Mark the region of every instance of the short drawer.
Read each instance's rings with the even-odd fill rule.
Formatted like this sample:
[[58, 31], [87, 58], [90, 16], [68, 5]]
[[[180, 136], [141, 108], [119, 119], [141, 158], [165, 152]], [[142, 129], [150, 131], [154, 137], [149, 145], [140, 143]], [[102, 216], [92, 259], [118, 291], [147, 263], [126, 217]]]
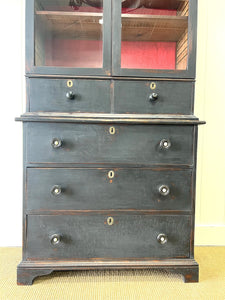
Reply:
[[188, 125], [184, 126], [170, 125], [104, 125], [62, 123], [30, 122], [25, 124], [26, 146], [26, 162], [35, 163], [41, 162], [45, 163], [116, 163], [139, 164], [187, 164], [189, 165], [193, 163], [193, 125]]
[[26, 208], [29, 210], [105, 210], [113, 209], [146, 210], [191, 210], [192, 198], [192, 170], [188, 169], [184, 170], [179, 169], [169, 170], [130, 168], [117, 168], [113, 169], [105, 168], [67, 168], [27, 168], [26, 191]]
[[141, 113], [148, 114], [146, 113], [157, 114], [193, 114], [193, 102], [194, 82], [162, 81], [114, 81], [114, 97], [115, 113]]
[[88, 80], [76, 79], [72, 80], [64, 79], [46, 79], [32, 78], [27, 81], [28, 91], [28, 95], [29, 111], [58, 112], [102, 112], [109, 113], [111, 109], [110, 98], [110, 80]]
[[27, 230], [25, 255], [27, 259], [37, 260], [40, 259], [61, 259], [65, 260], [70, 259], [101, 258], [107, 259], [116, 258], [186, 258], [190, 256], [191, 216], [180, 216], [176, 215], [172, 216], [146, 215], [118, 215], [110, 214], [62, 215], [31, 215], [27, 216], [27, 222], [26, 226]]

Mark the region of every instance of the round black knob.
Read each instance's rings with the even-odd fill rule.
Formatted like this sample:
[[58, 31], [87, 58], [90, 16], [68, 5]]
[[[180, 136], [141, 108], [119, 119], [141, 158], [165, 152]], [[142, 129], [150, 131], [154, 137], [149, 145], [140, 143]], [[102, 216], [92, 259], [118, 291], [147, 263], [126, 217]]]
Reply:
[[62, 141], [61, 140], [57, 138], [53, 138], [52, 143], [51, 144], [53, 148], [60, 148], [62, 145]]
[[152, 93], [151, 95], [150, 93], [149, 100], [152, 101], [156, 101], [158, 98], [158, 94], [156, 93]]
[[61, 239], [61, 235], [59, 234], [54, 234], [50, 237], [50, 241], [52, 245], [56, 245], [60, 243]]
[[170, 192], [170, 190], [168, 186], [167, 185], [163, 185], [159, 187], [159, 193], [163, 196], [167, 196]]
[[166, 139], [162, 139], [160, 142], [160, 148], [163, 149], [169, 149], [171, 147], [171, 143], [170, 140]]
[[168, 240], [168, 238], [166, 234], [160, 233], [157, 237], [157, 241], [161, 244], [166, 244]]
[[70, 91], [66, 93], [66, 98], [69, 100], [73, 100], [75, 98], [75, 94], [71, 91]]
[[53, 186], [53, 188], [51, 190], [52, 195], [57, 196], [58, 196], [62, 193], [62, 189], [61, 186], [57, 185]]

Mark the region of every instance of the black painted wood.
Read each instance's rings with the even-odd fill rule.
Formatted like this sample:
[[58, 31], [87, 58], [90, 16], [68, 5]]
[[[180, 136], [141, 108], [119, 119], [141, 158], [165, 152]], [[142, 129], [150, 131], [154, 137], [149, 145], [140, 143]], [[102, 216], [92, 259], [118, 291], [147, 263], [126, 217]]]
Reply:
[[[170, 170], [159, 168], [153, 169], [133, 168], [129, 169], [111, 168], [73, 168], [69, 169], [65, 168], [28, 168], [26, 174], [26, 209], [35, 210], [97, 210], [120, 209], [131, 209], [135, 210], [139, 209], [144, 210], [148, 209], [155, 210], [191, 210], [191, 190], [192, 170], [189, 169], [185, 170], [178, 169], [174, 170]], [[159, 190], [162, 185], [169, 186], [169, 191], [168, 195], [162, 195]], [[51, 192], [54, 186], [61, 186], [61, 193], [57, 195]]]
[[[165, 259], [161, 260], [135, 259], [117, 260], [113, 259], [95, 260], [90, 260], [63, 261], [22, 261], [18, 266], [18, 280], [19, 278], [18, 284], [23, 285], [31, 285], [33, 281], [36, 277], [49, 274], [54, 271], [58, 271], [79, 270], [88, 270], [97, 269], [101, 270], [110, 269], [117, 269], [119, 270], [123, 268], [130, 269], [149, 269], [153, 271], [161, 272], [167, 275], [171, 273], [183, 274], [185, 282], [198, 282], [199, 269], [198, 265], [194, 259], [186, 259]], [[140, 271], [140, 275], [142, 274]]]
[[42, 276], [51, 274], [53, 271], [52, 269], [48, 269], [32, 268], [27, 269], [26, 267], [22, 267], [21, 265], [18, 265], [17, 270], [17, 284], [20, 285], [32, 285], [35, 278], [39, 276]]
[[[115, 105], [114, 113], [135, 113], [168, 114], [172, 114], [176, 111], [177, 114], [189, 114], [193, 113], [194, 86], [193, 82], [160, 81], [159, 81], [115, 81], [114, 86], [114, 107]], [[158, 95], [157, 100], [151, 100], [148, 98], [154, 93]], [[154, 89], [149, 88], [153, 82]]]
[[[114, 113], [134, 113], [171, 114], [176, 110], [177, 114], [189, 114], [193, 113], [193, 98], [194, 84], [193, 82], [151, 81], [114, 81], [113, 87], [110, 80], [99, 80], [77, 79], [72, 80], [74, 87], [68, 88], [67, 83], [68, 79], [51, 79], [47, 80], [44, 78], [28, 78], [27, 86], [29, 86], [27, 97], [29, 104], [29, 111], [60, 112], [100, 112], [105, 113], [110, 112], [110, 96], [113, 95]], [[152, 102], [149, 98], [152, 93], [158, 93], [158, 99]], [[74, 95], [74, 99], [67, 99], [66, 94], [71, 91]], [[156, 84], [156, 89], [149, 88], [152, 82]]]
[[[67, 85], [68, 79], [50, 79], [48, 80], [40, 78], [34, 78], [28, 79], [29, 89], [29, 96], [28, 94], [30, 111], [60, 112], [79, 112], [110, 113], [111, 109], [110, 96], [111, 95], [110, 80], [94, 80], [80, 79], [72, 80], [73, 86], [69, 88]], [[72, 92], [74, 96], [73, 99], [67, 99], [67, 93]]]
[[35, 21], [34, 8], [34, 0], [26, 0], [26, 75], [34, 74], [65, 75], [71, 74], [69, 75], [104, 76], [111, 76], [111, 61], [112, 57], [111, 52], [111, 18], [111, 0], [104, 0], [103, 11], [103, 64], [102, 68], [83, 68], [63, 67], [37, 66], [35, 64], [35, 60], [34, 55], [35, 51], [34, 40], [35, 27], [34, 25]]
[[[121, 27], [121, 1], [104, 0], [103, 31], [103, 68], [90, 69], [35, 66], [34, 53], [34, 0], [26, 0], [26, 57], [27, 97], [26, 113], [16, 120], [24, 121], [24, 147], [23, 259], [18, 268], [18, 284], [31, 285], [35, 277], [50, 273], [57, 270], [146, 268], [184, 274], [185, 282], [198, 282], [198, 264], [193, 260], [197, 129], [197, 125], [206, 123], [193, 116], [197, 12], [197, 0], [190, 0], [189, 15], [189, 41], [188, 46], [189, 58], [187, 70], [137, 70], [120, 68]], [[154, 0], [151, 4], [155, 9], [165, 5], [163, 0]], [[150, 103], [149, 98], [151, 93], [157, 93], [157, 99]], [[177, 8], [178, 1], [168, 1], [168, 5]], [[164, 139], [169, 149], [161, 149], [160, 144]], [[165, 238], [161, 245], [157, 239], [160, 233]], [[74, 84], [71, 88], [66, 87], [67, 80], [72, 80]], [[156, 84], [156, 89], [150, 89], [150, 84], [153, 80]], [[109, 171], [114, 171], [114, 176], [107, 177]], [[161, 195], [168, 192], [162, 186], [170, 188], [168, 195]]]
[[168, 70], [160, 69], [156, 70], [150, 69], [135, 69], [121, 68], [121, 1], [114, 1], [112, 7], [112, 70], [112, 75], [117, 76], [142, 77], [148, 77], [171, 78], [190, 78], [194, 79], [196, 72], [196, 51], [197, 29], [197, 0], [189, 0], [189, 6], [188, 29], [188, 66], [186, 70]]
[[81, 123], [90, 124], [112, 124], [110, 125], [119, 124], [138, 124], [161, 125], [198, 125], [205, 124], [205, 121], [200, 121], [199, 119], [192, 115], [156, 114], [115, 114], [75, 113], [61, 113], [53, 112], [55, 113], [45, 112], [28, 112], [15, 119], [17, 121], [30, 122], [40, 122], [63, 123], [76, 123], [83, 124]]
[[[124, 214], [125, 215], [108, 214], [106, 215], [83, 215], [71, 216], [67, 215], [49, 216], [35, 216], [37, 215], [28, 216], [27, 238], [26, 245], [26, 258], [34, 260], [47, 259], [60, 259], [64, 260], [69, 259], [100, 258], [138, 258], [142, 257], [161, 258], [180, 258], [189, 257], [189, 248], [190, 228], [191, 216], [145, 216]], [[157, 236], [161, 233], [165, 233], [168, 237], [167, 243], [161, 245], [157, 240]], [[53, 245], [50, 240], [54, 234], [59, 234], [61, 239], [57, 244]], [[108, 226], [107, 219], [113, 217], [113, 224]]]
[[[138, 164], [182, 164], [193, 165], [193, 126], [173, 126], [154, 125], [150, 126], [146, 125], [115, 125], [117, 126], [104, 125], [75, 124], [35, 123], [31, 122], [26, 124], [26, 135], [29, 142], [26, 144], [26, 159], [27, 163], [47, 162], [52, 163], [58, 162], [73, 163], [126, 163], [130, 164], [134, 163]], [[171, 142], [171, 146], [167, 149], [161, 149], [160, 142], [165, 139]], [[57, 138], [61, 141], [62, 146], [58, 148], [52, 147], [52, 141]], [[115, 128], [115, 135], [109, 132], [111, 127]]]

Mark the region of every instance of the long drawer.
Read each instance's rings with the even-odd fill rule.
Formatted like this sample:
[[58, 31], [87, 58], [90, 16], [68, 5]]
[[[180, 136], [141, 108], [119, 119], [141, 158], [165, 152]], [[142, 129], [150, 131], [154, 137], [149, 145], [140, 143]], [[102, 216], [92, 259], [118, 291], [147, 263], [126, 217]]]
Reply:
[[52, 259], [60, 259], [64, 260], [71, 259], [100, 258], [108, 259], [115, 258], [185, 258], [190, 256], [191, 216], [167, 216], [135, 215], [127, 215], [109, 214], [105, 215], [95, 214], [88, 214], [84, 215], [28, 215], [26, 228], [27, 232], [25, 248], [25, 255], [27, 259], [37, 260]]
[[74, 80], [62, 79], [52, 79], [32, 78], [28, 80], [28, 93], [29, 111], [62, 112], [110, 112], [111, 108], [110, 99], [110, 80], [96, 80], [78, 79]]
[[114, 107], [115, 113], [137, 113], [168, 114], [172, 114], [176, 112], [176, 114], [193, 114], [194, 82], [161, 81], [126, 81], [114, 81]]
[[107, 125], [60, 123], [30, 122], [25, 124], [26, 146], [26, 162], [31, 163], [37, 162], [56, 163], [110, 163], [145, 164], [184, 164], [193, 165], [193, 125], [182, 126], [172, 125]]
[[96, 210], [120, 209], [161, 210], [191, 210], [192, 170], [188, 169], [184, 170], [179, 169], [173, 170], [146, 169], [134, 168], [127, 169], [117, 168], [113, 169], [101, 168], [67, 168], [27, 168], [26, 191], [26, 208], [30, 210]]

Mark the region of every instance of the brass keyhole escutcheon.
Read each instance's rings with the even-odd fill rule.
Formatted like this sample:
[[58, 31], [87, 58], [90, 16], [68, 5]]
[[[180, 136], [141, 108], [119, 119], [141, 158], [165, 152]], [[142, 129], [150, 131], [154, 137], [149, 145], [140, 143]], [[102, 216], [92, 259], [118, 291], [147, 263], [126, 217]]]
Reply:
[[113, 217], [108, 217], [107, 219], [107, 223], [109, 226], [113, 225], [114, 221]]
[[114, 135], [116, 131], [115, 126], [114, 128], [113, 126], [109, 128], [109, 133], [112, 135]]
[[112, 170], [111, 169], [108, 173], [108, 178], [110, 179], [114, 178], [115, 174], [116, 173]]
[[156, 83], [155, 82], [151, 82], [150, 85], [150, 89], [152, 90], [156, 89]]
[[71, 88], [73, 85], [73, 81], [72, 80], [68, 80], [67, 83], [67, 87]]

